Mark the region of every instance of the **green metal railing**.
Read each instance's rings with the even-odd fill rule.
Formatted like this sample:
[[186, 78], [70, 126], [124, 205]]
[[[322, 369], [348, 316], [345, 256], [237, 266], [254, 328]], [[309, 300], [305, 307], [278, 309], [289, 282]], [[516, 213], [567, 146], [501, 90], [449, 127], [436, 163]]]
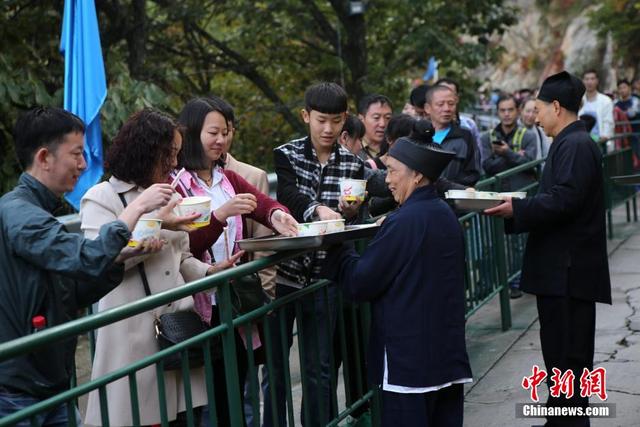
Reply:
[[631, 209], [633, 209], [633, 221], [637, 223], [638, 217], [637, 213], [636, 188], [633, 186], [616, 185], [610, 177], [628, 175], [633, 173], [633, 155], [632, 148], [628, 147], [607, 154], [603, 154], [603, 169], [605, 197], [605, 203], [607, 222], [608, 237], [613, 239], [613, 218], [612, 213], [613, 209], [625, 203], [627, 223], [631, 221]]
[[[188, 351], [197, 347], [203, 350], [205, 357], [204, 371], [211, 424], [216, 425], [215, 393], [210, 342], [216, 336], [221, 336], [231, 426], [242, 426], [244, 414], [242, 406], [234, 331], [241, 326], [263, 321], [268, 317], [277, 320], [264, 322], [264, 344], [266, 348], [266, 364], [270, 373], [274, 371], [275, 333], [280, 337], [281, 352], [288, 353], [288, 344], [285, 339], [284, 309], [292, 307], [299, 313], [303, 299], [318, 295], [328, 302], [328, 281], [319, 281], [250, 313], [233, 318], [230, 301], [230, 280], [261, 270], [302, 254], [307, 251], [291, 251], [278, 253], [130, 303], [81, 318], [13, 341], [0, 344], [0, 362], [36, 351], [46, 351], [47, 347], [71, 337], [75, 337], [205, 290], [216, 288], [221, 320], [220, 325], [175, 346], [158, 352], [15, 413], [0, 419], [0, 427], [13, 425], [26, 419], [34, 425], [37, 414], [65, 405], [69, 414], [70, 425], [75, 425], [75, 411], [77, 399], [96, 389], [100, 397], [103, 425], [109, 425], [107, 384], [122, 379], [128, 379], [133, 425], [140, 425], [138, 396], [145, 391], [138, 388], [136, 372], [149, 366], [155, 366], [158, 384], [159, 412], [162, 426], [169, 426], [169, 418], [165, 402], [166, 386], [163, 373], [163, 359], [170, 354], [181, 353], [188, 426], [194, 425], [195, 415], [192, 405]], [[499, 294], [503, 330], [511, 326], [508, 284], [519, 273], [526, 239], [525, 235], [505, 236], [503, 220], [471, 212], [459, 218], [465, 237], [466, 265], [465, 272], [466, 312], [467, 318], [493, 297]], [[363, 366], [364, 344], [368, 339], [370, 312], [368, 304], [349, 304], [338, 293], [336, 330], [338, 347], [329, 344], [331, 355], [337, 349], [353, 358], [355, 364], [343, 363], [344, 404], [335, 392], [331, 393], [330, 414], [321, 414], [327, 425], [335, 426], [357, 410], [369, 407], [374, 425], [378, 425], [380, 412], [378, 389], [368, 385], [360, 369], [352, 369]], [[277, 414], [275, 389], [270, 388], [274, 424], [283, 415], [292, 426], [296, 424], [296, 407], [293, 396], [292, 368], [285, 360], [284, 373], [286, 414]], [[520, 166], [479, 182], [475, 188], [489, 191], [501, 188], [502, 181], [518, 173], [541, 167], [541, 159]], [[260, 407], [254, 351], [248, 345], [247, 358], [249, 363], [250, 403], [256, 415]], [[297, 324], [301, 380], [303, 393], [308, 388], [303, 353], [310, 340], [319, 340], [318, 334], [306, 336]], [[628, 166], [628, 149], [605, 156], [605, 176]], [[340, 383], [336, 361], [331, 358], [331, 389], [335, 390]], [[613, 202], [614, 186], [609, 180], [606, 187]], [[522, 190], [534, 191], [538, 184], [534, 182]], [[314, 416], [305, 404], [306, 417]], [[254, 417], [254, 426], [260, 426], [260, 418]], [[316, 319], [315, 332], [321, 327]]]
[[[509, 281], [514, 280], [519, 273], [527, 235], [506, 235], [504, 229], [504, 222], [501, 218], [489, 217], [476, 212], [463, 215], [459, 220], [462, 224], [465, 236], [466, 266], [465, 272], [466, 278], [466, 314], [468, 318], [493, 297], [498, 294], [500, 299], [502, 329], [507, 331], [511, 326], [511, 318], [509, 298]], [[478, 182], [474, 188], [484, 191], [500, 191], [503, 182], [513, 176], [524, 172], [537, 171], [544, 160], [535, 160], [508, 170]], [[518, 191], [533, 192], [538, 187], [538, 182], [533, 182]]]

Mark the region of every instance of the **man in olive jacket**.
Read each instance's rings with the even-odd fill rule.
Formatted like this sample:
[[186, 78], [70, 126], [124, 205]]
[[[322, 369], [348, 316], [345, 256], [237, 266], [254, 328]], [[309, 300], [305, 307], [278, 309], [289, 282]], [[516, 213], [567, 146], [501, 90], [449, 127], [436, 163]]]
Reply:
[[[140, 215], [167, 204], [173, 190], [168, 184], [151, 188], [125, 211], [118, 220], [104, 225], [98, 238], [92, 241], [69, 231], [53, 215], [61, 206], [61, 196], [72, 189], [86, 165], [83, 155], [84, 137], [84, 123], [76, 116], [59, 108], [36, 108], [23, 115], [16, 124], [14, 135], [15, 150], [24, 172], [15, 188], [0, 199], [0, 343], [4, 343], [71, 320], [76, 316], [77, 310], [97, 301], [120, 283], [124, 272], [123, 261], [132, 256], [155, 251], [161, 247], [161, 242], [144, 243], [140, 249], [127, 248], [128, 239]], [[40, 350], [0, 361], [0, 419], [70, 388], [76, 342], [75, 338], [50, 344]], [[66, 425], [68, 420], [66, 404], [35, 417], [38, 425]]]
[[[537, 118], [547, 135], [554, 138], [541, 179], [538, 195], [520, 200], [510, 200], [484, 213], [505, 217], [507, 232], [529, 232], [522, 271], [521, 290], [536, 295], [539, 316], [541, 346], [548, 376], [552, 377], [554, 367], [564, 374], [570, 369], [574, 376], [574, 395], [567, 400], [564, 395], [549, 398], [546, 406], [565, 407], [588, 407], [588, 397], [581, 397], [581, 377], [586, 369], [591, 371], [593, 367], [595, 327], [595, 302], [611, 304], [611, 291], [606, 244], [605, 210], [601, 152], [587, 132], [583, 122], [576, 117], [585, 88], [580, 80], [566, 72], [561, 72], [546, 79], [536, 100]], [[589, 426], [588, 417], [552, 417], [547, 425]]]

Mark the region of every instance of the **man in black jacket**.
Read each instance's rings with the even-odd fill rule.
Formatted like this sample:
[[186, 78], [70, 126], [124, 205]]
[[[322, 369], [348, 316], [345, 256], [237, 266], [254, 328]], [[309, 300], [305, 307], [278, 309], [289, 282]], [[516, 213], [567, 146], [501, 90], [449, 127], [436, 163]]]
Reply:
[[[581, 397], [581, 378], [586, 370], [591, 371], [593, 367], [595, 324], [595, 302], [611, 304], [611, 292], [606, 243], [604, 192], [600, 151], [587, 132], [583, 123], [576, 118], [585, 87], [578, 78], [564, 71], [546, 79], [536, 101], [537, 119], [547, 135], [554, 137], [536, 196], [520, 200], [507, 199], [505, 203], [484, 213], [505, 217], [507, 232], [529, 232], [522, 273], [521, 290], [536, 295], [539, 315], [541, 347], [548, 376], [552, 376], [555, 367], [563, 374], [570, 369], [574, 377], [574, 396], [566, 399], [563, 394], [548, 397], [547, 406], [562, 407], [588, 407], [588, 397]], [[588, 417], [558, 418], [549, 418], [549, 425], [589, 426]]]
[[[17, 121], [14, 133], [15, 150], [20, 164], [25, 171], [14, 189], [0, 198], [0, 344], [26, 336], [44, 328], [58, 325], [74, 318], [78, 310], [92, 304], [118, 285], [124, 274], [124, 262], [127, 258], [159, 250], [163, 244], [158, 241], [144, 241], [135, 249], [127, 247], [128, 239], [140, 216], [169, 202], [173, 189], [167, 184], [151, 186], [124, 210], [118, 220], [104, 225], [98, 238], [90, 240], [69, 231], [52, 214], [61, 207], [60, 201], [63, 194], [72, 190], [86, 165], [83, 155], [84, 137], [84, 124], [77, 116], [58, 108], [37, 108], [27, 112]], [[39, 350], [0, 361], [0, 419], [68, 389], [71, 381], [76, 342], [75, 338], [51, 344]], [[34, 417], [37, 426], [68, 425], [67, 405], [62, 406]]]

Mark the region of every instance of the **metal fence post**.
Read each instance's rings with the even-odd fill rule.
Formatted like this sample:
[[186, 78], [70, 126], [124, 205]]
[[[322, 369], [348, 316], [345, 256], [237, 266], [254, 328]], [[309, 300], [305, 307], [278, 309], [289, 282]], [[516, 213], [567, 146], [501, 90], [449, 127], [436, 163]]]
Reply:
[[231, 304], [230, 285], [229, 280], [225, 280], [218, 288], [217, 296], [221, 323], [229, 327], [222, 333], [223, 352], [229, 411], [229, 419], [233, 427], [244, 425], [244, 415], [241, 403], [241, 391], [239, 385], [239, 378], [237, 360], [235, 334]]

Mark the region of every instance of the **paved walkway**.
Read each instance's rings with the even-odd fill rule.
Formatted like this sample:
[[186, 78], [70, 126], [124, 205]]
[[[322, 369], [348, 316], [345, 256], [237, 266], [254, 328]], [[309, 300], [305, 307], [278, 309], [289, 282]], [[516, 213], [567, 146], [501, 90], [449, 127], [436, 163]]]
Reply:
[[[534, 296], [526, 295], [522, 298], [512, 301], [513, 328], [506, 332], [500, 331], [500, 314], [497, 298], [470, 318], [467, 325], [467, 341], [475, 382], [466, 388], [465, 417], [465, 426], [528, 426], [544, 424], [544, 419], [531, 419], [515, 418], [517, 403], [530, 403], [529, 392], [521, 387], [522, 378], [531, 374], [532, 365], [544, 366], [539, 341], [539, 327]], [[609, 241], [609, 249], [613, 302], [612, 306], [597, 304], [597, 313], [595, 355], [595, 366], [606, 367], [608, 402], [616, 405], [616, 417], [606, 419], [591, 419], [592, 426], [640, 426], [640, 223], [626, 223], [624, 210], [617, 210], [614, 217], [615, 238]], [[542, 403], [547, 399], [546, 386], [538, 387]], [[600, 400], [595, 397], [590, 401], [597, 404]]]

